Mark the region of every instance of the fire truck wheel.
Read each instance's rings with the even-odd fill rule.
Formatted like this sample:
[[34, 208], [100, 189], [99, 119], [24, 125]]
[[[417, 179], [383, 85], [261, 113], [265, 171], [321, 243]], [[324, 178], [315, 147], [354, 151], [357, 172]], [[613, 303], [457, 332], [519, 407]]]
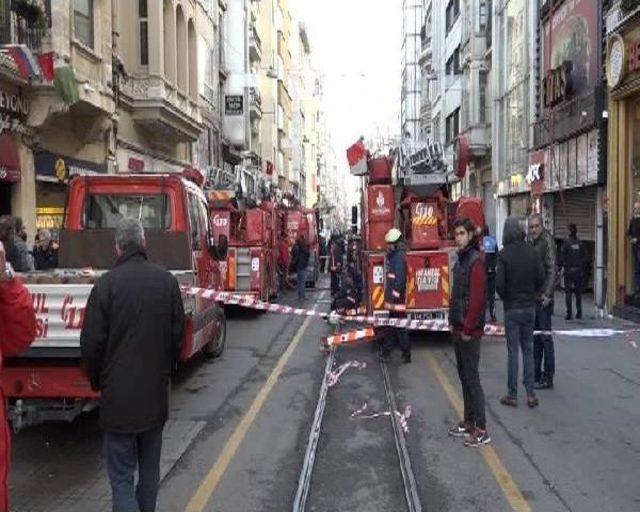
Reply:
[[220, 327], [217, 335], [213, 335], [211, 340], [204, 346], [203, 351], [204, 355], [209, 358], [214, 358], [218, 357], [223, 353], [226, 343], [226, 316], [223, 309], [219, 307], [218, 316]]

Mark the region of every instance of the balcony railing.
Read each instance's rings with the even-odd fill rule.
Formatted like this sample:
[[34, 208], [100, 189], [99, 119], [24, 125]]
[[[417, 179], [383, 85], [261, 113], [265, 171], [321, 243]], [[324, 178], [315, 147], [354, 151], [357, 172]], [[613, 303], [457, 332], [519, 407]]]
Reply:
[[43, 6], [29, 0], [11, 1], [11, 8], [9, 17], [4, 26], [0, 24], [0, 44], [21, 44], [27, 46], [33, 53], [41, 53], [43, 39], [48, 35], [50, 28], [49, 16], [50, 10], [50, 1], [45, 2]]

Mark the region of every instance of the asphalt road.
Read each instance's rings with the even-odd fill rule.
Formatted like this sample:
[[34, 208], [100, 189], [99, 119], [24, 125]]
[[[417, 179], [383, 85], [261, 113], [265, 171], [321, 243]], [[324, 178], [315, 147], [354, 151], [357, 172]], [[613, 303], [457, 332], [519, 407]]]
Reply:
[[[640, 511], [640, 350], [632, 347], [627, 336], [608, 338], [556, 337], [557, 369], [555, 390], [539, 391], [540, 407], [530, 411], [522, 401], [518, 409], [504, 408], [497, 400], [506, 390], [506, 349], [503, 339], [487, 339], [483, 344], [481, 375], [487, 399], [488, 425], [494, 443], [480, 449], [463, 448], [461, 440], [447, 437], [446, 428], [457, 419], [460, 396], [452, 350], [445, 335], [413, 335], [413, 363], [403, 366], [396, 351], [389, 368], [399, 407], [412, 406], [407, 442], [423, 508], [429, 511]], [[285, 511], [291, 509], [325, 364], [325, 356], [319, 349], [319, 340], [332, 329], [325, 322], [298, 317], [233, 311], [228, 324], [228, 346], [223, 356], [212, 362], [196, 360], [177, 375], [172, 392], [171, 419], [166, 430], [158, 511], [162, 512], [239, 511]], [[354, 360], [367, 363], [366, 369], [349, 368], [329, 391], [307, 511], [404, 511], [404, 499], [389, 417], [351, 418], [352, 412], [366, 403], [368, 412], [384, 412], [386, 406], [381, 373], [370, 344], [340, 348], [336, 355], [337, 364]], [[69, 424], [50, 424], [24, 430], [14, 437], [10, 481], [12, 511], [110, 511], [109, 489], [104, 468], [100, 435], [94, 411]], [[328, 291], [310, 291], [306, 305], [327, 309]], [[623, 322], [586, 320], [568, 327], [631, 327]], [[282, 303], [299, 305], [292, 294], [285, 294]]]

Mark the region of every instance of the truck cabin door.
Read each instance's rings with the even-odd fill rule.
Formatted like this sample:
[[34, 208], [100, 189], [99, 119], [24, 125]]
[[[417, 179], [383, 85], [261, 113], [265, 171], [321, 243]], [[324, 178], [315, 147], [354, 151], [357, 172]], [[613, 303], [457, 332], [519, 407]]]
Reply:
[[190, 232], [190, 237], [194, 270], [196, 273], [194, 285], [202, 287], [215, 287], [215, 279], [214, 264], [209, 252], [210, 234], [208, 218], [208, 209], [205, 200], [189, 190], [188, 193], [188, 205]]

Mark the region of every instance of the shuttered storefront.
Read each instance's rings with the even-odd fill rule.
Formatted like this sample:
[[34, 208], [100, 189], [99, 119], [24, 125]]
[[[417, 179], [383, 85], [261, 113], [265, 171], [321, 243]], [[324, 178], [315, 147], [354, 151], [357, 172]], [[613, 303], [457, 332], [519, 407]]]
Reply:
[[578, 238], [587, 241], [595, 242], [596, 216], [597, 205], [596, 186], [567, 190], [560, 193], [556, 193], [554, 200], [554, 236], [558, 239], [563, 239], [569, 236], [568, 226], [572, 223], [576, 224], [578, 229]]

